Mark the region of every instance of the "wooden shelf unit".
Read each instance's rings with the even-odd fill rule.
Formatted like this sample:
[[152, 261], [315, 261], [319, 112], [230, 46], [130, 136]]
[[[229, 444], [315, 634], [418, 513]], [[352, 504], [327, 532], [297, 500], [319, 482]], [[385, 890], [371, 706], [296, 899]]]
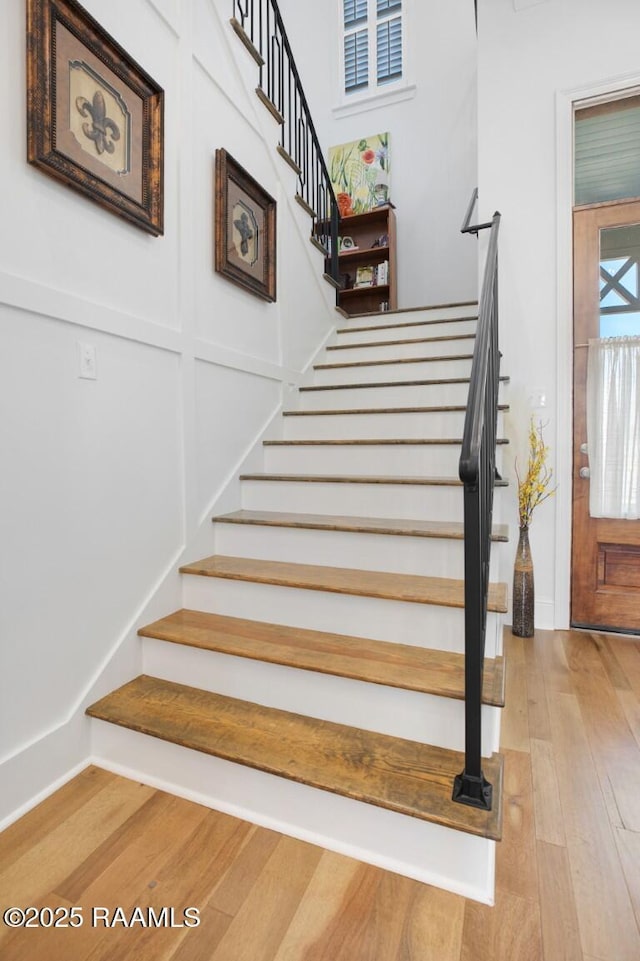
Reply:
[[[339, 306], [348, 314], [372, 313], [382, 311], [382, 303], [387, 303], [389, 311], [397, 308], [396, 226], [394, 208], [392, 204], [386, 204], [367, 212], [342, 218], [340, 224], [340, 238], [351, 237], [357, 248], [345, 250], [339, 254], [340, 275], [350, 275], [350, 287], [339, 290]], [[389, 264], [389, 280], [387, 284], [354, 288], [357, 267], [362, 266], [377, 266], [386, 260]], [[387, 235], [389, 240], [388, 245], [376, 247], [371, 246], [383, 235]]]

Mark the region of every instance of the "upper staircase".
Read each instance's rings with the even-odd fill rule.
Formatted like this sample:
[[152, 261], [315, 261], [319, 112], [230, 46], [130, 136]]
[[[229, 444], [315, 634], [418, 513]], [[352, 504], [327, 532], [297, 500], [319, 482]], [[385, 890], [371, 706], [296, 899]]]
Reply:
[[[481, 900], [492, 898], [493, 842], [500, 837], [502, 760], [497, 752], [504, 685], [501, 619], [507, 605], [506, 585], [493, 582], [489, 591], [483, 689], [483, 770], [495, 789], [491, 812], [452, 802], [452, 781], [464, 766], [464, 615], [462, 486], [457, 474], [474, 332], [474, 304], [346, 319], [314, 371], [314, 384], [298, 390], [297, 406], [282, 413], [281, 436], [264, 442], [264, 472], [243, 475], [241, 509], [214, 519], [215, 554], [182, 566], [184, 608], [141, 629], [145, 673], [87, 709], [96, 722], [93, 752], [106, 763], [262, 823]], [[505, 526], [493, 527], [494, 549], [507, 539]]]

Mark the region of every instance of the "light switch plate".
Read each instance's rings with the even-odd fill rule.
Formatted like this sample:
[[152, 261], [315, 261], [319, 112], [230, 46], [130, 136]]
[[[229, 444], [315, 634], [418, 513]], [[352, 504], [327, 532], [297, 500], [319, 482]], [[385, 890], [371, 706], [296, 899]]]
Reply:
[[78, 342], [79, 371], [78, 376], [84, 379], [97, 379], [97, 369], [96, 348], [90, 344]]

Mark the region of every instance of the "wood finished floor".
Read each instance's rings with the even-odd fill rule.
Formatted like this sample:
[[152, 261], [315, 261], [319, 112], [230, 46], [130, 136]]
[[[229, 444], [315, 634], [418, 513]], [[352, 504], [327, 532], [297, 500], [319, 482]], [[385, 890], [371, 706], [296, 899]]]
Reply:
[[504, 840], [498, 847], [496, 905], [490, 908], [256, 827], [95, 768], [86, 771], [0, 835], [0, 906], [81, 906], [87, 919], [93, 906], [175, 908], [176, 922], [187, 905], [200, 908], [201, 926], [193, 929], [92, 928], [15, 930], [0, 927], [1, 961], [245, 961], [639, 961], [640, 945], [640, 640], [578, 632], [538, 632], [534, 639], [507, 638], [507, 706], [504, 714], [502, 750], [505, 755]]

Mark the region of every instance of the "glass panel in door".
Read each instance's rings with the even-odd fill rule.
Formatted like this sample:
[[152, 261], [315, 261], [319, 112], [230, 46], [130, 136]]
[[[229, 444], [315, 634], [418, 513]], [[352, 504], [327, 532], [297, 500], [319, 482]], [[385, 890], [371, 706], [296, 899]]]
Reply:
[[600, 315], [598, 336], [602, 338], [624, 336], [640, 336], [640, 223], [600, 229]]

